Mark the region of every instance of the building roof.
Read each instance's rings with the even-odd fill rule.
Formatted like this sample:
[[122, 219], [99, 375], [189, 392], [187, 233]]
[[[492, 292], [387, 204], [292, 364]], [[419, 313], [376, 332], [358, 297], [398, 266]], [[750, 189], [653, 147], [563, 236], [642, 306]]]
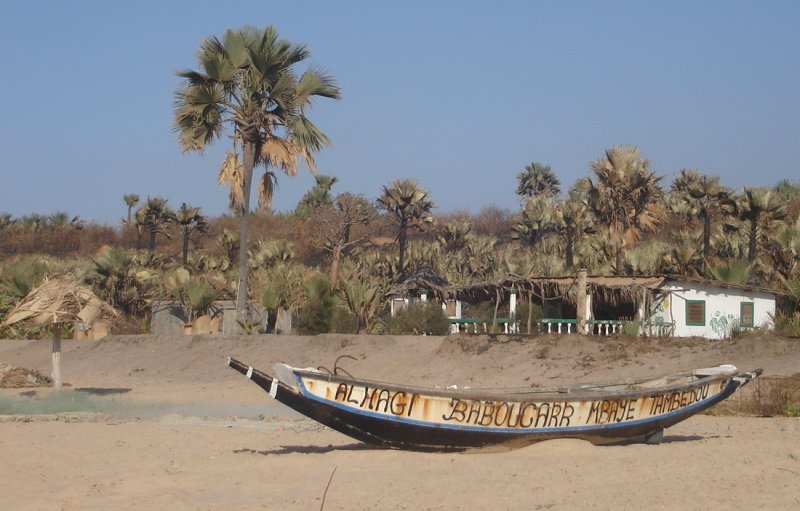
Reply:
[[[404, 296], [412, 292], [427, 290], [441, 300], [450, 299], [483, 299], [495, 296], [497, 292], [509, 291], [515, 289], [525, 294], [530, 293], [543, 300], [564, 300], [574, 303], [577, 284], [577, 276], [560, 277], [545, 277], [510, 275], [497, 279], [465, 285], [454, 285], [450, 284], [430, 270], [423, 270], [392, 289], [386, 296]], [[614, 303], [630, 300], [644, 292], [653, 292], [659, 290], [668, 282], [681, 282], [701, 284], [711, 287], [736, 289], [763, 292], [782, 296], [789, 295], [784, 291], [748, 285], [740, 285], [706, 279], [673, 275], [659, 275], [635, 276], [587, 276], [587, 290], [598, 300]]]

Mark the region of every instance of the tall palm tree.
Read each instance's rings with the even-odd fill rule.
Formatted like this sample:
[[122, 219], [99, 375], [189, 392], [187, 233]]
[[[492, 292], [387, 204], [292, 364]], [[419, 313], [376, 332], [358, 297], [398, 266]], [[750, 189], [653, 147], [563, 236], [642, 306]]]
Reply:
[[176, 90], [174, 128], [184, 151], [201, 151], [221, 135], [228, 125], [232, 131], [233, 147], [220, 169], [219, 182], [229, 186], [241, 218], [238, 280], [236, 309], [239, 320], [246, 321], [248, 230], [253, 169], [260, 164], [266, 169], [258, 185], [260, 208], [269, 207], [275, 183], [274, 169], [279, 169], [290, 176], [296, 175], [299, 159], [304, 160], [311, 171], [316, 169], [313, 153], [330, 144], [328, 137], [314, 125], [306, 115], [313, 99], [319, 97], [338, 99], [341, 92], [332, 77], [318, 69], [309, 69], [299, 75], [294, 67], [310, 56], [307, 46], [279, 38], [277, 31], [272, 25], [262, 29], [247, 26], [237, 29], [228, 29], [221, 40], [215, 37], [208, 37], [201, 44], [198, 54], [200, 71], [188, 70], [176, 73], [185, 80]]
[[126, 225], [130, 226], [132, 221], [132, 210], [139, 202], [140, 198], [138, 194], [127, 194], [122, 197], [128, 209], [127, 212], [127, 221]]
[[650, 161], [641, 157], [639, 148], [631, 146], [613, 146], [603, 157], [590, 163], [590, 168], [595, 172], [596, 182], [588, 177], [580, 179], [576, 184], [576, 190], [584, 194], [586, 203], [601, 225], [606, 229], [609, 244], [613, 247], [615, 255], [615, 272], [622, 275], [622, 254], [625, 247], [632, 247], [637, 244], [643, 232], [654, 231], [661, 222], [663, 211], [662, 201], [663, 193], [659, 185], [662, 178], [649, 169]]
[[712, 222], [717, 218], [724, 217], [733, 213], [735, 208], [732, 192], [720, 184], [719, 176], [706, 176], [695, 170], [682, 169], [674, 181], [671, 188], [673, 197], [679, 205], [684, 206], [685, 213], [694, 217], [699, 217], [703, 223], [703, 268], [707, 265], [710, 257], [711, 233]]
[[378, 208], [386, 211], [392, 221], [398, 228], [399, 260], [399, 281], [405, 280], [405, 258], [407, 235], [408, 228], [422, 230], [426, 224], [433, 224], [433, 218], [430, 211], [435, 208], [436, 204], [428, 198], [428, 191], [420, 187], [415, 179], [397, 179], [389, 186], [383, 185], [382, 194], [377, 200]]
[[184, 201], [175, 216], [175, 221], [181, 233], [183, 241], [182, 246], [182, 261], [185, 266], [188, 261], [188, 252], [190, 237], [197, 232], [205, 232], [208, 228], [206, 217], [200, 214], [200, 208], [187, 205]]
[[149, 235], [149, 248], [152, 254], [155, 252], [156, 242], [156, 238], [158, 234], [169, 236], [165, 229], [166, 225], [175, 221], [175, 214], [167, 205], [167, 200], [159, 197], [148, 197], [146, 202], [136, 211], [135, 217], [135, 221], [140, 233], [147, 232]]
[[745, 187], [743, 193], [736, 202], [736, 214], [744, 226], [744, 230], [748, 237], [748, 262], [753, 263], [757, 257], [758, 251], [759, 238], [765, 236], [786, 217], [779, 195], [773, 190], [762, 188], [749, 188]]
[[560, 181], [552, 171], [550, 166], [544, 165], [538, 162], [533, 162], [525, 167], [525, 169], [517, 175], [518, 186], [516, 192], [523, 200], [541, 195], [556, 196], [560, 193]]

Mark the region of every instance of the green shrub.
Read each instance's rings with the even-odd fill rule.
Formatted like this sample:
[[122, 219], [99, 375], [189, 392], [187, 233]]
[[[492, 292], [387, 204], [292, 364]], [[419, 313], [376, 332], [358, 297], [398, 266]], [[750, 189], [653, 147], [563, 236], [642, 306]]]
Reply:
[[[529, 306], [527, 301], [520, 301], [517, 305], [515, 316], [517, 322], [521, 333], [527, 333]], [[533, 302], [531, 305], [532, 312], [531, 319], [531, 333], [534, 334], [538, 331], [538, 323], [543, 317], [542, 305]]]
[[773, 317], [774, 329], [775, 334], [785, 337], [800, 337], [800, 312], [794, 316], [788, 316], [783, 314], [779, 314]]
[[300, 333], [304, 335], [313, 335], [330, 332], [334, 308], [334, 296], [330, 283], [327, 278], [321, 275], [317, 275], [311, 279], [305, 284], [305, 288], [308, 299], [307, 303], [299, 315], [298, 320], [298, 328]]
[[387, 322], [388, 331], [393, 334], [428, 335], [445, 335], [449, 332], [450, 324], [444, 312], [439, 305], [420, 301], [411, 303], [408, 307], [396, 312], [394, 317], [390, 318]]
[[622, 325], [622, 333], [627, 336], [639, 336], [642, 326], [642, 321], [625, 321]]
[[336, 307], [333, 312], [331, 324], [331, 331], [337, 333], [342, 333], [353, 334], [357, 333], [358, 325], [359, 320], [357, 316], [348, 310], [342, 307]]

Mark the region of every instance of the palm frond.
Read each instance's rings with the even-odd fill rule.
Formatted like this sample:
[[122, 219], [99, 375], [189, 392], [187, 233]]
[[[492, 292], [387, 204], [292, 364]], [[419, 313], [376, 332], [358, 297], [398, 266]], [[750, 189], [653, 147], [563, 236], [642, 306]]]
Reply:
[[218, 186], [230, 186], [229, 201], [229, 208], [234, 209], [240, 207], [244, 204], [244, 196], [243, 185], [244, 169], [238, 157], [238, 154], [234, 152], [227, 152], [226, 157], [220, 167], [218, 175]]

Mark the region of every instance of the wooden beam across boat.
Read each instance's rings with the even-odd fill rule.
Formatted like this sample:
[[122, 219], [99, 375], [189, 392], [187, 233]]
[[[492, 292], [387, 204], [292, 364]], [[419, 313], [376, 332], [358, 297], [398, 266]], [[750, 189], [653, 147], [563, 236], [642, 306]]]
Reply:
[[761, 369], [740, 373], [735, 366], [726, 365], [648, 379], [553, 388], [475, 389], [436, 389], [350, 378], [313, 369], [302, 369], [283, 364], [275, 364], [272, 376], [230, 357], [228, 365], [251, 379], [278, 401], [323, 424], [360, 441], [383, 447], [424, 451], [458, 451], [495, 446], [514, 448], [544, 440], [560, 438], [579, 438], [599, 445], [640, 438], [652, 443], [660, 442], [665, 429], [727, 398], [739, 388], [761, 374]]

